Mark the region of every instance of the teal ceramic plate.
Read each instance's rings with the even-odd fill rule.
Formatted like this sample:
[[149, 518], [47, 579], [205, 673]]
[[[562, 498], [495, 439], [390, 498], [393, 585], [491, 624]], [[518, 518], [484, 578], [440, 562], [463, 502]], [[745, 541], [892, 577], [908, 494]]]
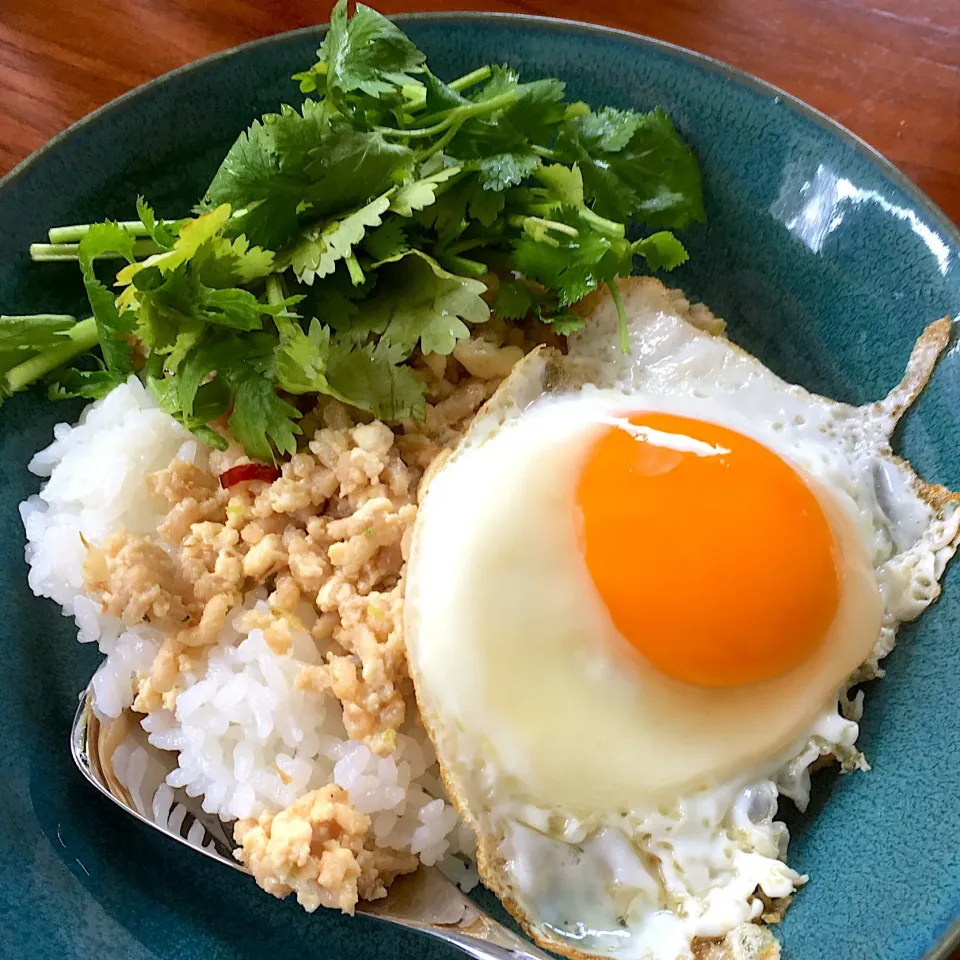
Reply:
[[[576, 98], [625, 107], [664, 106], [701, 158], [709, 223], [684, 234], [693, 259], [675, 280], [730, 321], [733, 336], [782, 375], [819, 392], [857, 403], [880, 396], [899, 378], [911, 345], [927, 322], [960, 311], [960, 233], [892, 167], [851, 135], [788, 96], [725, 66], [672, 47], [615, 31], [542, 19], [475, 14], [406, 17], [403, 24], [440, 76], [454, 77], [484, 62], [509, 62], [527, 77], [560, 76]], [[35, 960], [283, 958], [354, 960], [450, 956], [439, 947], [361, 918], [303, 914], [295, 904], [266, 897], [247, 878], [200, 858], [125, 817], [83, 782], [68, 757], [67, 734], [79, 691], [95, 667], [95, 651], [81, 647], [53, 604], [34, 598], [27, 589], [16, 503], [38, 488], [24, 468], [32, 452], [48, 442], [54, 422], [73, 418], [78, 410], [31, 395], [8, 401], [0, 417], [0, 592], [6, 598], [0, 668], [0, 956]], [[811, 876], [780, 928], [787, 956], [803, 960], [906, 960], [947, 955], [951, 926], [960, 910], [960, 562], [947, 575], [944, 596], [916, 629], [905, 628], [885, 679], [869, 689], [861, 742], [874, 769], [842, 778], [820, 775], [808, 817], [785, 810], [792, 830], [791, 863]], [[297, 95], [289, 75], [310, 62], [322, 31], [313, 29], [267, 39], [199, 62], [126, 95], [62, 134], [0, 183], [0, 301], [6, 313], [79, 309], [80, 286], [75, 266], [30, 264], [26, 248], [52, 225], [130, 215], [137, 191], [144, 191], [162, 214], [182, 212], [199, 196], [229, 144], [251, 119]], [[960, 487], [960, 355], [952, 349], [902, 432], [902, 448], [926, 478]]]

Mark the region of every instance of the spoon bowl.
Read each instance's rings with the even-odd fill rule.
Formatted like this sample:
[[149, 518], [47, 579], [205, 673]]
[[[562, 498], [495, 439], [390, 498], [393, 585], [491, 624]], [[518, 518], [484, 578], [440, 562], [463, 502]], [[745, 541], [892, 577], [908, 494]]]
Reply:
[[[153, 747], [133, 712], [125, 709], [116, 719], [100, 719], [95, 710], [91, 686], [82, 693], [70, 733], [70, 751], [77, 768], [94, 787], [132, 817], [195, 851], [244, 874], [250, 872], [233, 857], [232, 826], [202, 809], [201, 798], [190, 798], [182, 788], [174, 790], [164, 784], [167, 774], [176, 767], [175, 754]], [[550, 960], [549, 955], [507, 929], [483, 911], [436, 868], [422, 866], [413, 874], [396, 879], [385, 899], [358, 902], [356, 912], [411, 929], [444, 942], [476, 960]], [[131, 753], [142, 749], [129, 764], [129, 776], [137, 781], [133, 791], [119, 779], [113, 766], [119, 750]], [[142, 796], [154, 797], [151, 809], [145, 807]]]

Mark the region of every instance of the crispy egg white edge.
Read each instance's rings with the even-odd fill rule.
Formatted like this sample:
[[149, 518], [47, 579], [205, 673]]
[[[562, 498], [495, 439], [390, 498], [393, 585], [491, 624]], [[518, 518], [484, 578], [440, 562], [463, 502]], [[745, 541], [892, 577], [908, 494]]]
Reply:
[[[415, 657], [408, 655], [410, 672], [425, 728], [436, 748], [441, 778], [458, 812], [478, 836], [478, 868], [482, 879], [527, 933], [542, 946], [573, 960], [590, 960], [594, 957], [548, 935], [515, 896], [499, 848], [505, 838], [503, 825], [488, 820], [475, 775], [473, 784], [446, 763], [444, 757], [453, 755], [452, 733], [432, 706]], [[899, 467], [917, 495], [942, 519], [960, 519], [956, 506], [960, 495], [920, 479], [907, 461], [893, 454], [888, 443], [897, 423], [925, 386], [950, 338], [951, 325], [948, 317], [930, 324], [914, 345], [902, 380], [884, 399], [859, 408], [810, 393], [834, 411], [840, 421], [856, 416], [860, 422], [874, 425], [877, 452]], [[491, 436], [508, 417], [517, 414], [543, 395], [576, 388], [603, 378], [604, 358], [579, 355], [577, 335], [570, 339], [570, 358], [552, 348], [538, 347], [524, 358], [480, 411], [447, 462]], [[758, 364], [757, 359], [724, 337], [722, 324], [705, 329], [691, 313], [688, 305], [653, 278], [634, 278], [620, 285], [626, 297], [632, 292], [653, 299], [657, 309], [678, 315], [694, 327], [698, 336], [717, 337], [741, 357]], [[589, 326], [616, 331], [616, 315], [608, 294], [598, 292], [585, 299], [579, 308]], [[892, 637], [885, 642], [882, 634], [871, 656], [839, 693], [841, 702], [855, 712], [859, 705], [846, 698], [852, 685], [879, 675], [878, 661], [893, 649]], [[937, 563], [940, 572], [954, 552], [960, 539], [955, 522], [947, 528], [949, 539], [938, 546]], [[418, 635], [417, 607], [410, 597], [405, 604], [405, 633], [408, 639]], [[811, 741], [793, 764], [822, 755], [821, 744]], [[415, 569], [419, 540], [415, 526], [407, 569]], [[425, 476], [419, 495], [422, 501], [429, 488], [429, 479], [444, 467], [442, 462]], [[845, 768], [859, 765], [859, 752], [852, 748], [843, 760]], [[770, 942], [766, 938], [751, 941], [758, 957]], [[801, 390], [791, 385], [770, 373], [785, 389]], [[939, 593], [939, 585], [934, 583], [933, 600]], [[724, 943], [735, 939], [733, 930]], [[602, 334], [593, 331], [595, 343]], [[703, 941], [704, 948], [718, 945]]]

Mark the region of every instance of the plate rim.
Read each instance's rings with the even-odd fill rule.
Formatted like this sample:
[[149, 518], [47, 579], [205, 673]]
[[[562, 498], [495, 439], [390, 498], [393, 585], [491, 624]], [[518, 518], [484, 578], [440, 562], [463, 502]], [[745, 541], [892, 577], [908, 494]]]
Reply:
[[[601, 37], [614, 37], [685, 60], [738, 84], [771, 96], [789, 109], [839, 138], [865, 159], [877, 165], [885, 176], [927, 213], [960, 255], [960, 227], [915, 183], [889, 159], [864, 139], [823, 112], [780, 87], [715, 57], [663, 40], [620, 28], [565, 18], [508, 12], [447, 10], [396, 14], [387, 18], [399, 24], [437, 23], [462, 24], [494, 22], [508, 26], [529, 26], [553, 33], [577, 33]], [[49, 153], [53, 152], [74, 134], [124, 106], [147, 92], [160, 87], [183, 74], [202, 71], [241, 52], [312, 35], [323, 38], [330, 24], [322, 23], [267, 35], [190, 61], [131, 89], [102, 105], [57, 133], [0, 177], [0, 193], [15, 184]], [[960, 920], [960, 916], [953, 920], [939, 939], [920, 960], [948, 960], [960, 944]]]

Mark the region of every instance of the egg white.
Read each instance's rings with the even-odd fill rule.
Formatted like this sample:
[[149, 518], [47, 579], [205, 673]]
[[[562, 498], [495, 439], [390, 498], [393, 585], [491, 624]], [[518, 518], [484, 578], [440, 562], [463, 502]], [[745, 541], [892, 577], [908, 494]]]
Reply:
[[[804, 879], [784, 863], [788, 832], [774, 817], [780, 792], [806, 805], [810, 764], [821, 755], [834, 754], [848, 770], [864, 763], [855, 746], [860, 703], [847, 698], [850, 683], [876, 674], [878, 659], [891, 649], [898, 622], [917, 616], [937, 595], [939, 575], [956, 548], [960, 516], [946, 491], [925, 486], [890, 452], [889, 439], [897, 419], [922, 387], [950, 332], [935, 324], [916, 346], [905, 381], [884, 401], [860, 409], [818, 397], [780, 380], [754, 358], [695, 324], [713, 321], [652, 281], [638, 281], [623, 291], [630, 322], [630, 355], [617, 352], [613, 306], [600, 299], [588, 307], [588, 328], [572, 339], [568, 358], [542, 353], [523, 362], [476, 420], [449, 464], [439, 471], [422, 503], [407, 570], [406, 619], [408, 655], [421, 709], [453, 799], [479, 835], [480, 873], [539, 942], [565, 955], [667, 960], [690, 957], [693, 940], [723, 935], [763, 912], [759, 889], [769, 901], [788, 896]], [[858, 671], [839, 684], [776, 763], [748, 765], [725, 781], [675, 796], [607, 809], [554, 803], [525, 772], [509, 729], [498, 729], [498, 712], [482, 713], [487, 692], [468, 646], [459, 650], [459, 663], [449, 660], [463, 624], [426, 622], [437, 587], [450, 583], [451, 568], [471, 576], [473, 557], [457, 554], [458, 526], [482, 521], [483, 511], [440, 509], [445, 496], [456, 497], [456, 484], [443, 480], [471, 457], [478, 465], [489, 442], [534, 416], [548, 398], [577, 397], [582, 402], [613, 395], [661, 408], [693, 407], [783, 453], [842, 502], [869, 558], [883, 603], [883, 620], [875, 646]], [[509, 498], [510, 482], [490, 494]]]

